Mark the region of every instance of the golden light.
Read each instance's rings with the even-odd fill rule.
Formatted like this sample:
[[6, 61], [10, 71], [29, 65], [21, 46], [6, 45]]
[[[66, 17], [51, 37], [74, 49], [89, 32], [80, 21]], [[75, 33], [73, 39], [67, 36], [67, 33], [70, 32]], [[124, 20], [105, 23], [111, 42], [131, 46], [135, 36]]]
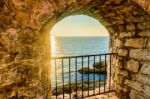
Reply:
[[54, 56], [56, 51], [55, 38], [54, 36], [51, 36], [51, 52], [52, 58]]

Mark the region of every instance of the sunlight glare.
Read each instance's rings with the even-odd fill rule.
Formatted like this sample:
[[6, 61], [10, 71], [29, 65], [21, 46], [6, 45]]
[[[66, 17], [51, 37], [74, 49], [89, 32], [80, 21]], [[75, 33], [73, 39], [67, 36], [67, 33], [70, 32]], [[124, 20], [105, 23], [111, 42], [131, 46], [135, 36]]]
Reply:
[[53, 36], [51, 36], [51, 52], [52, 58], [55, 54], [56, 50], [56, 46], [55, 43], [56, 45], [55, 41], [55, 37]]

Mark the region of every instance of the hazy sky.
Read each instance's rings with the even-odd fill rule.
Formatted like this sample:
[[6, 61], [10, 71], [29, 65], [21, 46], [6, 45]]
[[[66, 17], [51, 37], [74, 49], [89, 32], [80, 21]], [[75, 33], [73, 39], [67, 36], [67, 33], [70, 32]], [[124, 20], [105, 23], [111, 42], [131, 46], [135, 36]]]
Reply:
[[101, 24], [95, 19], [91, 17], [84, 15], [73, 15], [75, 16], [70, 16], [63, 19], [56, 24], [55, 25], [51, 31], [51, 35], [54, 36], [108, 36], [108, 32], [105, 27]]

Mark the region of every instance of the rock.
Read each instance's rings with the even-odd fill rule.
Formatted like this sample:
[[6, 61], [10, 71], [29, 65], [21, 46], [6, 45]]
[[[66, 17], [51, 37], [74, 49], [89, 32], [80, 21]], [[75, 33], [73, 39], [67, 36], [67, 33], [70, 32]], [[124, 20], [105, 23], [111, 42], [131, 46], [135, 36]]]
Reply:
[[143, 64], [141, 68], [141, 71], [139, 71], [143, 74], [150, 75], [150, 62], [147, 62], [143, 63]]
[[139, 32], [138, 35], [141, 36], [146, 36], [144, 37], [150, 36], [150, 30], [146, 30]]
[[128, 50], [126, 49], [119, 49], [118, 54], [118, 55], [123, 56], [127, 56], [128, 54]]
[[148, 43], [147, 47], [150, 48], [150, 39], [148, 39]]
[[134, 31], [135, 29], [135, 28], [134, 24], [128, 24], [126, 27], [126, 31]]
[[130, 53], [129, 56], [134, 59], [141, 60], [148, 60], [149, 62], [150, 58], [150, 54], [149, 50], [145, 49], [133, 49], [129, 51], [131, 52]]
[[119, 35], [119, 37], [123, 38], [127, 37], [131, 37], [135, 35], [135, 32], [121, 32]]
[[127, 66], [125, 68], [130, 71], [137, 73], [139, 69], [139, 62], [134, 60], [130, 60], [127, 62]]
[[115, 46], [119, 48], [122, 48], [123, 47], [123, 43], [120, 39], [116, 39], [115, 42]]
[[150, 81], [150, 77], [146, 75], [140, 74], [136, 74], [132, 76], [132, 79], [135, 81], [141, 82], [141, 83], [150, 85], [149, 83]]
[[144, 99], [144, 97], [140, 96], [139, 92], [135, 91], [136, 90], [131, 90], [130, 94], [130, 98], [133, 99]]
[[126, 79], [124, 83], [126, 85], [140, 92], [144, 90], [143, 85], [143, 84], [135, 81], [129, 80]]
[[123, 76], [128, 77], [128, 73], [129, 74], [126, 70], [120, 70], [119, 69], [118, 74]]
[[128, 47], [138, 48], [142, 48], [145, 47], [146, 43], [146, 40], [142, 38], [129, 38], [131, 39], [126, 39], [125, 46]]
[[150, 90], [150, 86], [146, 85], [144, 90], [144, 94], [148, 96], [149, 97], [150, 97], [150, 93], [149, 95]]
[[145, 30], [149, 28], [150, 28], [150, 22], [141, 22], [143, 23], [138, 23], [137, 28], [140, 30]]

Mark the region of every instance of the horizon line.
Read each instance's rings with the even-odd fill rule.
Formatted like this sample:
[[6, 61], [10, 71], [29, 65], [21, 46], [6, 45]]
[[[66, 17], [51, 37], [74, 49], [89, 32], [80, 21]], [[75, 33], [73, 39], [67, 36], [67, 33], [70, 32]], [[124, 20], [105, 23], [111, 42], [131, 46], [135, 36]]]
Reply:
[[110, 37], [108, 36], [57, 36], [51, 35], [52, 38], [52, 36], [55, 37]]

